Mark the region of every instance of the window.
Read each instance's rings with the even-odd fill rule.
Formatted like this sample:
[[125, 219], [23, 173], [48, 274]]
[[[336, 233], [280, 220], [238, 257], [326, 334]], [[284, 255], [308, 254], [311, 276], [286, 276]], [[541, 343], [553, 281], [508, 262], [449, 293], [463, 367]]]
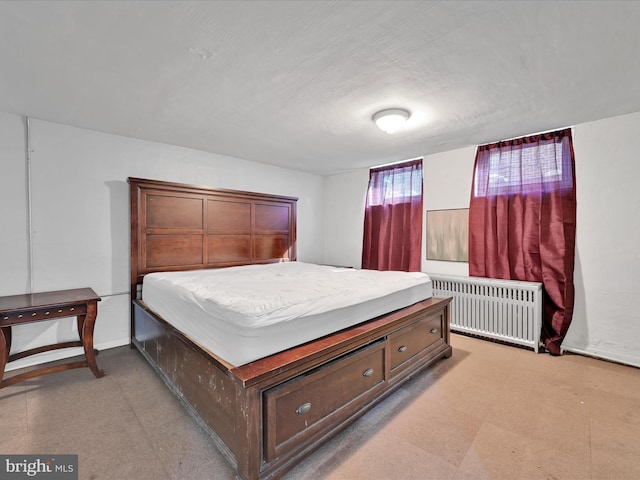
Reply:
[[569, 146], [569, 142], [543, 136], [529, 137], [541, 139], [534, 143], [519, 139], [478, 147], [478, 158], [474, 180], [474, 196], [479, 197], [521, 193], [542, 193], [552, 191], [573, 189], [573, 177], [570, 160], [571, 154], [566, 150]]
[[562, 342], [572, 320], [574, 300], [573, 274], [575, 257], [576, 206], [575, 184], [575, 162], [570, 129], [510, 140], [478, 147], [469, 209], [469, 276], [542, 282], [544, 286], [544, 313], [541, 337], [547, 350], [554, 355], [560, 354]]
[[367, 203], [371, 206], [389, 203], [395, 204], [411, 202], [413, 198], [418, 198], [422, 196], [422, 168], [417, 168], [403, 164], [398, 164], [390, 166], [372, 169], [371, 174], [370, 185], [368, 190]]
[[420, 271], [421, 265], [422, 225], [422, 159], [371, 169], [365, 211], [362, 268], [366, 269], [383, 270]]

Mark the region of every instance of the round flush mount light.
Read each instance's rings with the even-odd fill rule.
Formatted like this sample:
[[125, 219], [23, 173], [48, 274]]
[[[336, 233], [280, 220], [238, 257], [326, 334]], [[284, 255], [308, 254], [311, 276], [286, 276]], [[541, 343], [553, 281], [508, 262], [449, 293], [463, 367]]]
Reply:
[[388, 109], [377, 112], [373, 115], [372, 119], [380, 129], [389, 134], [394, 133], [403, 127], [406, 122], [409, 118], [410, 114], [407, 110], [401, 109]]

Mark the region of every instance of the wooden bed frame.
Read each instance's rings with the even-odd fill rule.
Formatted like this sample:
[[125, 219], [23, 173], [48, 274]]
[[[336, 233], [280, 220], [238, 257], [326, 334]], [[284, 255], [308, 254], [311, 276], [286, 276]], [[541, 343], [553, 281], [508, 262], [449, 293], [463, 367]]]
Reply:
[[449, 299], [430, 299], [242, 366], [234, 367], [185, 336], [149, 309], [139, 298], [139, 289], [145, 274], [156, 271], [180, 270], [296, 260], [296, 198], [193, 186], [159, 181], [129, 178], [131, 199], [131, 249], [132, 341], [189, 411], [210, 434], [214, 442], [235, 468], [238, 480], [278, 479], [321, 444], [348, 426], [409, 378], [438, 360], [452, 355], [449, 339]]

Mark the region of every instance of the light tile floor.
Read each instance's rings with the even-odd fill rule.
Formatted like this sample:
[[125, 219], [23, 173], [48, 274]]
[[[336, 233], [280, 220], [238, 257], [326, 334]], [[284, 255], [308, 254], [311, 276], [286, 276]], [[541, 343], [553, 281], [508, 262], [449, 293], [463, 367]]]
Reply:
[[[452, 334], [453, 357], [444, 360], [403, 387], [287, 474], [283, 480], [410, 480], [502, 480], [634, 480], [640, 478], [640, 369], [571, 354], [557, 357]], [[72, 370], [42, 377], [0, 390], [0, 454], [78, 453], [80, 478], [84, 480], [136, 479], [233, 480], [234, 472], [195, 421], [186, 412], [136, 350], [124, 347], [102, 352], [97, 362], [109, 375], [96, 380], [87, 369]]]

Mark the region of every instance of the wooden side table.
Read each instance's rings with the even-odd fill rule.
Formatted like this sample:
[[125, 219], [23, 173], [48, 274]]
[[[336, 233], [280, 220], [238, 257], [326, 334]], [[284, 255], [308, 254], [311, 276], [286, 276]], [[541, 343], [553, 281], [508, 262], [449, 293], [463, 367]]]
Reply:
[[[75, 368], [89, 367], [97, 379], [107, 374], [98, 368], [96, 361], [97, 350], [93, 349], [93, 334], [97, 311], [97, 302], [102, 299], [90, 288], [75, 289], [0, 297], [0, 388], [43, 375]], [[47, 345], [10, 355], [12, 334], [11, 326], [49, 320], [76, 315], [79, 336], [80, 340]], [[52, 350], [78, 346], [84, 347], [85, 361], [69, 362], [53, 366], [39, 368], [25, 373], [19, 374], [3, 380], [4, 372], [7, 363], [28, 356]]]

